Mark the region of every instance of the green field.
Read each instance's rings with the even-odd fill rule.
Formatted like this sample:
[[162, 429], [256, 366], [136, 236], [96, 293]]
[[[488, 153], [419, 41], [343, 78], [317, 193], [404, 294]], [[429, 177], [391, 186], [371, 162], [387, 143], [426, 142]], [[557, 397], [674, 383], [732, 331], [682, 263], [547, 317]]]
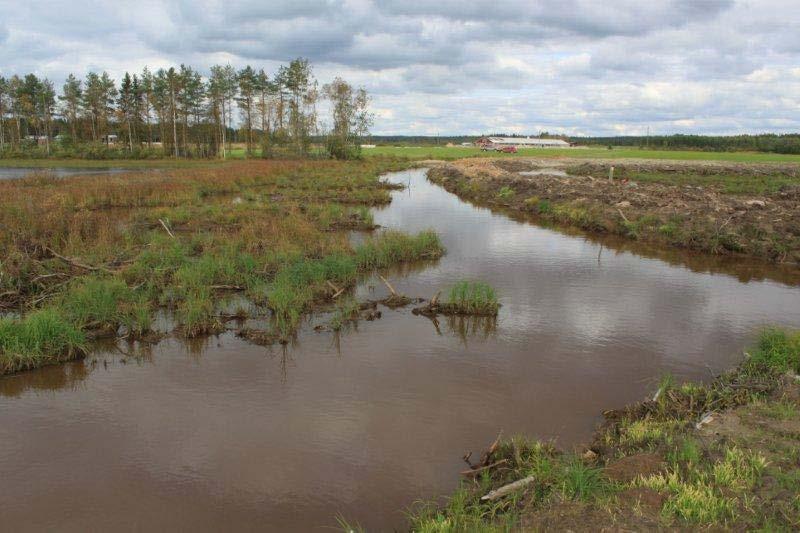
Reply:
[[747, 162], [782, 162], [787, 163], [800, 162], [800, 155], [747, 152], [717, 152], [648, 150], [625, 148], [617, 148], [610, 150], [606, 148], [549, 148], [545, 149], [537, 148], [521, 149], [516, 155], [490, 151], [485, 152], [476, 147], [450, 147], [434, 146], [412, 147], [379, 146], [371, 149], [366, 149], [362, 152], [368, 156], [386, 156], [405, 157], [411, 159], [433, 159], [450, 160], [471, 157], [517, 157], [521, 156], [543, 158], [569, 157], [574, 158], [604, 158], [608, 159], [627, 158], [682, 160], [697, 160]]
[[[720, 152], [656, 150], [647, 150], [632, 148], [596, 148], [546, 149], [536, 148], [522, 149], [516, 154], [488, 151], [475, 147], [415, 146], [379, 146], [375, 148], [364, 149], [362, 153], [367, 157], [392, 157], [419, 160], [427, 159], [450, 160], [473, 157], [513, 157], [603, 159], [625, 159], [629, 158], [670, 160], [719, 161], [750, 163], [800, 163], [800, 155], [750, 152]], [[188, 168], [224, 162], [218, 159], [182, 159], [176, 160], [171, 158], [134, 160], [118, 159], [98, 160], [76, 159], [0, 159], [0, 167], [24, 167], [28, 168], [55, 167], [101, 168], [110, 167], [137, 168]], [[228, 160], [246, 159], [244, 148], [236, 147], [228, 153]], [[253, 157], [260, 157], [260, 149], [254, 149]], [[314, 155], [323, 156], [322, 152], [314, 149]]]

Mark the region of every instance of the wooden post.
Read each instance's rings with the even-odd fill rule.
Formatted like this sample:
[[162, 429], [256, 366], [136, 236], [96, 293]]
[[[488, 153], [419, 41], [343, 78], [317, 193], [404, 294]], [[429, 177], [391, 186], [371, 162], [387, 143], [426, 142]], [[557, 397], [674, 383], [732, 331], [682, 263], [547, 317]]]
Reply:
[[609, 168], [609, 181], [612, 182], [613, 182], [614, 169], [614, 165]]

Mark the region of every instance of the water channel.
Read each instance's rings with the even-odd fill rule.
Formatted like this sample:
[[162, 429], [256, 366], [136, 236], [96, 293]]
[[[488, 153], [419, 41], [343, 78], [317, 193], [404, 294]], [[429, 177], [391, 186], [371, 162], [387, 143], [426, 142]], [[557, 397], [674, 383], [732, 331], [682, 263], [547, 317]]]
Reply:
[[[800, 326], [800, 287], [790, 273], [688, 256], [664, 257], [542, 227], [471, 205], [427, 181], [424, 169], [391, 174], [388, 178], [409, 186], [394, 193], [391, 205], [375, 210], [376, 224], [411, 232], [431, 227], [440, 234], [448, 253], [439, 261], [388, 272], [394, 286], [407, 295], [428, 297], [458, 279], [484, 280], [495, 287], [503, 305], [496, 322], [442, 319], [438, 325], [405, 309], [382, 309], [383, 318], [338, 335], [304, 326], [293, 345], [268, 348], [252, 345], [230, 333], [190, 343], [170, 337], [148, 350], [121, 344], [83, 361], [0, 378], [0, 522], [8, 531], [165, 530], [260, 530], [305, 531], [334, 526], [337, 514], [375, 531], [404, 527], [403, 511], [416, 500], [446, 496], [457, 485], [464, 451], [480, 452], [502, 429], [505, 435], [522, 434], [571, 446], [589, 438], [604, 409], [619, 407], [652, 393], [659, 378], [669, 371], [679, 380], [703, 379], [736, 364], [760, 327], [766, 324]], [[385, 293], [379, 281], [368, 279], [356, 289], [360, 298], [379, 298]]]

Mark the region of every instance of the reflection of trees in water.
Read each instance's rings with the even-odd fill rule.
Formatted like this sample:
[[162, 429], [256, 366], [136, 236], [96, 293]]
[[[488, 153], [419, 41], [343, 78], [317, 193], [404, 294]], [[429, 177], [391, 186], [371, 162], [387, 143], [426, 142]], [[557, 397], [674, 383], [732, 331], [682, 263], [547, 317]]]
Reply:
[[82, 360], [67, 363], [49, 366], [0, 378], [0, 396], [17, 397], [28, 391], [38, 391], [77, 390], [82, 382], [93, 371], [93, 365]]
[[[482, 341], [493, 338], [496, 333], [496, 329], [497, 321], [496, 317], [455, 315], [456, 316], [445, 316], [444, 321], [446, 329], [449, 334], [454, 334], [459, 337], [466, 347], [469, 339], [476, 339]], [[437, 334], [443, 335], [441, 321], [435, 316], [428, 318], [436, 330]]]

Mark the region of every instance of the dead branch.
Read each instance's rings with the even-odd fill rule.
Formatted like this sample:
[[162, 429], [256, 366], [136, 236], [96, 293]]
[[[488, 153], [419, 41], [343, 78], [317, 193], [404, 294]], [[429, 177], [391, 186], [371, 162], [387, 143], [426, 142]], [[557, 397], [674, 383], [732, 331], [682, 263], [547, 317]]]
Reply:
[[617, 208], [619, 209], [617, 209], [619, 213], [625, 222], [628, 223], [630, 222], [621, 210], [621, 209]]
[[47, 246], [46, 246], [43, 248], [55, 257], [64, 261], [71, 265], [84, 270], [93, 271], [101, 271], [112, 274], [116, 274], [117, 272], [113, 270], [101, 266], [97, 266], [87, 265], [76, 260], [71, 258], [66, 257], [56, 252]]
[[329, 280], [326, 280], [326, 283], [333, 289], [334, 293], [332, 296], [332, 299], [336, 299], [339, 296], [345, 291], [346, 287], [340, 289]]
[[478, 464], [485, 466], [489, 464], [492, 456], [497, 449], [499, 445], [502, 434], [502, 429], [497, 437], [487, 450], [484, 453], [481, 458], [481, 460]]
[[481, 501], [493, 501], [503, 497], [524, 487], [535, 481], [535, 476], [529, 476], [491, 491], [487, 494], [481, 497]]
[[399, 295], [389, 282], [382, 275], [378, 274], [379, 279], [380, 278], [390, 291], [393, 296], [399, 296]]
[[431, 298], [430, 305], [428, 306], [432, 307], [436, 306], [438, 302], [439, 298], [441, 294], [441, 291], [438, 291], [432, 299]]
[[482, 472], [506, 463], [509, 461], [506, 458], [501, 460], [497, 461], [488, 465], [479, 467], [461, 472], [461, 475], [468, 476], [474, 476]]
[[209, 288], [213, 290], [236, 290], [234, 291], [244, 290], [244, 287], [235, 285], [226, 285], [222, 284], [224, 285], [211, 285]]
[[163, 220], [159, 218], [158, 220], [163, 227], [166, 231], [170, 237], [174, 239], [175, 237], [171, 230]]

